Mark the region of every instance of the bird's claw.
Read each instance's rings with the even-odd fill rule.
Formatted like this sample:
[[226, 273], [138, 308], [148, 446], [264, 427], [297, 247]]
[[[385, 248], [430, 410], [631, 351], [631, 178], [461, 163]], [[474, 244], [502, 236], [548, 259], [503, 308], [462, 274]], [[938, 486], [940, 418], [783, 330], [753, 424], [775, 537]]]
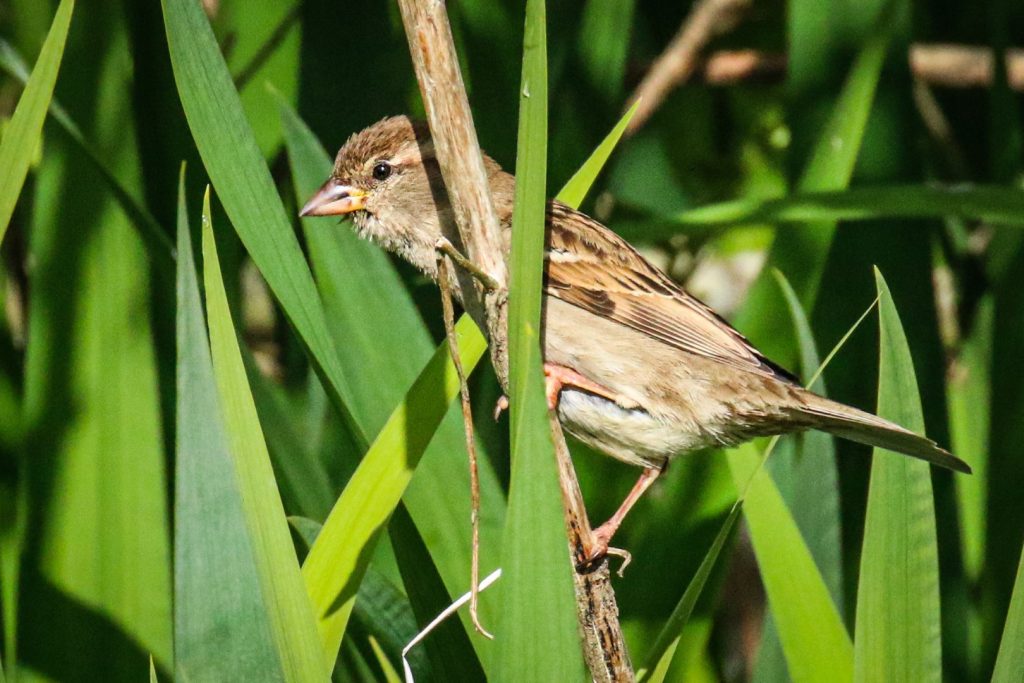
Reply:
[[509, 408], [509, 400], [507, 396], [503, 395], [497, 399], [494, 410], [493, 415], [495, 422], [499, 420], [503, 412]]
[[585, 549], [586, 554], [578, 569], [583, 570], [594, 566], [609, 556], [619, 557], [622, 561], [616, 572], [621, 578], [627, 566], [631, 563], [632, 557], [630, 552], [624, 549], [610, 547], [609, 543], [615, 531], [603, 525], [592, 531], [590, 543]]

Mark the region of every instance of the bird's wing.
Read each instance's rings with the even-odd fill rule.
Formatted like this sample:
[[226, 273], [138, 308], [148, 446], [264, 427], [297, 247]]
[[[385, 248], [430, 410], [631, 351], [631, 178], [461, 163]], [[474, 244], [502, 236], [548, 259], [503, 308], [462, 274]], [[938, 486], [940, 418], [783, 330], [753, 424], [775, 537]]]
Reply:
[[652, 265], [624, 240], [593, 219], [558, 202], [550, 202], [548, 209], [548, 237], [546, 277], [546, 293], [590, 312], [631, 328], [676, 349], [745, 370], [792, 382], [795, 377], [763, 356], [738, 332], [703, 303], [688, 294], [672, 280]]

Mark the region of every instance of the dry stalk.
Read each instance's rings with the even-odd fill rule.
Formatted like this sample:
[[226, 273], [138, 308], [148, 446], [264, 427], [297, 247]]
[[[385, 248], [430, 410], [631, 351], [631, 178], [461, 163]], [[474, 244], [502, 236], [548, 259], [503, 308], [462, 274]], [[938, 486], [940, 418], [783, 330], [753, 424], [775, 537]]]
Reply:
[[459, 273], [466, 310], [489, 335], [492, 362], [502, 387], [508, 389], [507, 326], [507, 270], [503, 255], [499, 220], [491, 198], [485, 169], [448, 21], [445, 3], [438, 0], [398, 0], [414, 67], [422, 95], [436, 155], [458, 226], [458, 234], [445, 236], [455, 247], [486, 272], [501, 286], [497, 289], [485, 292], [468, 273]]
[[[437, 0], [399, 0], [399, 5], [441, 172], [452, 204], [459, 234], [444, 236], [475, 265], [501, 287], [494, 289], [480, 285], [480, 279], [462, 268], [457, 269], [467, 311], [488, 331], [492, 359], [500, 384], [508, 391], [507, 326], [507, 272], [499, 228], [455, 50], [444, 2]], [[618, 611], [608, 575], [606, 560], [584, 573], [574, 572], [578, 615], [586, 659], [596, 681], [631, 681], [633, 676], [618, 620]], [[571, 554], [574, 565], [582, 564], [590, 539], [590, 529], [573, 467], [556, 417], [552, 418], [551, 429], [559, 464]], [[463, 396], [464, 418], [470, 419], [465, 395]]]
[[493, 635], [480, 623], [478, 609], [480, 587], [479, 564], [480, 531], [479, 524], [481, 506], [478, 462], [471, 405], [467, 378], [461, 360], [454, 320], [454, 313], [450, 288], [448, 258], [445, 254], [439, 252], [437, 260], [439, 283], [441, 294], [444, 324], [451, 357], [460, 383], [460, 394], [465, 436], [469, 463], [471, 492], [471, 568], [470, 601], [469, 609], [472, 623], [478, 632], [489, 639], [493, 639]]

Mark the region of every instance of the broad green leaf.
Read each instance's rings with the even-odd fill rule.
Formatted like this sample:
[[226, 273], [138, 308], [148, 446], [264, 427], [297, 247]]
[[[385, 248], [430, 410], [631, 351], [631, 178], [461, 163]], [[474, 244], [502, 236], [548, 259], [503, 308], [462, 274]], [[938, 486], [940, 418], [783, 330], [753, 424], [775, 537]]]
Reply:
[[[323, 648], [332, 660], [342, 640], [359, 584], [389, 517], [401, 498], [423, 453], [460, 387], [446, 345], [441, 345], [382, 429], [335, 504], [302, 568], [308, 591], [313, 603]], [[468, 373], [481, 358], [486, 346], [485, 339], [470, 318], [464, 317], [456, 327], [463, 364]]]
[[[874, 450], [858, 588], [855, 641], [855, 681], [899, 680], [939, 681], [942, 677], [938, 558], [930, 465], [878, 447]], [[880, 344], [878, 414], [918, 433], [924, 433], [923, 415], [910, 350], [890, 292], [880, 272], [875, 272], [879, 298]]]
[[33, 158], [40, 143], [43, 124], [52, 95], [63, 55], [74, 6], [74, 0], [62, 0], [31, 76], [0, 142], [0, 240], [2, 242]]
[[365, 436], [347, 411], [352, 404], [350, 383], [341, 367], [326, 324], [318, 293], [291, 225], [242, 109], [239, 98], [208, 21], [199, 3], [194, 0], [162, 0], [170, 56], [179, 93], [188, 123], [209, 176], [236, 231], [306, 347], [332, 401], [348, 420], [353, 433], [365, 440]]
[[742, 510], [742, 504], [738, 502], [727, 517], [697, 570], [651, 648], [647, 656], [646, 664], [636, 672], [637, 680], [650, 683], [662, 683], [673, 661], [683, 628], [687, 623], [726, 542], [730, 536], [735, 523]]
[[[824, 432], [813, 430], [794, 436], [792, 449], [784, 459], [778, 451], [773, 457], [773, 473], [833, 599], [841, 615], [843, 610], [841, 533], [839, 487], [834, 440], [832, 436]], [[774, 274], [785, 298], [796, 333], [800, 354], [800, 364], [803, 376], [811, 382], [807, 388], [821, 395], [826, 395], [824, 380], [820, 376], [821, 363], [807, 316], [794, 290], [782, 273], [776, 270]]]
[[[144, 678], [150, 653], [162, 670], [171, 667], [173, 635], [169, 505], [159, 359], [154, 343], [155, 320], [174, 320], [156, 315], [146, 251], [89, 162], [57, 135], [49, 139], [37, 171], [24, 234], [27, 240], [28, 308], [24, 364], [24, 475], [30, 507], [19, 594], [21, 604], [18, 639], [19, 660], [55, 679], [112, 677], [112, 672], [131, 671]], [[104, 45], [125, 45], [124, 15], [115, 5], [93, 4], [75, 16], [76, 30], [69, 32], [60, 74], [79, 107], [92, 113], [90, 134], [120, 177], [137, 189], [141, 184], [135, 118], [124, 88], [131, 78], [132, 58], [126, 49], [95, 50], [94, 33], [102, 25]]]
[[511, 425], [511, 476], [507, 522], [503, 536], [501, 610], [492, 676], [495, 680], [568, 681], [581, 679], [583, 669], [576, 622], [574, 597], [557, 470], [544, 395], [540, 336], [543, 256], [545, 238], [548, 89], [545, 1], [528, 0], [526, 7], [515, 192], [513, 218], [508, 319], [509, 338]]
[[253, 547], [253, 558], [275, 649], [287, 680], [302, 681], [322, 680], [329, 674], [334, 657], [325, 657], [317, 638], [311, 606], [304, 590], [285, 515], [249, 386], [223, 284], [209, 212], [209, 194], [204, 200], [203, 223], [204, 278], [214, 374], [236, 481], [240, 494], [245, 522]]
[[636, 111], [640, 101], [633, 104], [624, 114], [612, 130], [591, 154], [576, 173], [570, 178], [559, 192], [556, 199], [577, 210], [611, 155]]
[[1021, 559], [1017, 572], [1015, 583], [1002, 636], [992, 679], [992, 683], [1014, 683], [1024, 678], [1024, 550], [1022, 550]]
[[[833, 438], [825, 432], [810, 430], [779, 441], [767, 465], [787, 504], [841, 616], [843, 611], [842, 572], [839, 486]], [[825, 396], [824, 382], [820, 377], [820, 361], [808, 320], [796, 294], [782, 273], [775, 269], [774, 274], [783, 294], [792, 320], [799, 349], [801, 372], [813, 383], [809, 388]], [[776, 626], [769, 610], [765, 615], [753, 676], [754, 682], [779, 680], [787, 676], [786, 664]]]
[[184, 680], [223, 680], [234, 677], [250, 679], [268, 676], [284, 680], [283, 664], [276, 650], [256, 568], [254, 553], [222, 418], [199, 289], [185, 205], [183, 171], [179, 193], [177, 283], [177, 377], [174, 578], [175, 674]]
[[760, 571], [792, 680], [798, 683], [806, 681], [847, 681], [853, 676], [853, 648], [835, 604], [791, 513], [768, 471], [761, 466], [762, 454], [752, 442], [727, 452], [736, 489], [746, 491], [744, 509]]
[[[405, 589], [410, 593], [409, 598], [388, 578], [371, 566], [360, 583], [358, 594], [352, 614], [351, 631], [358, 637], [371, 634], [392, 661], [401, 661], [401, 651], [418, 633], [417, 619], [410, 601], [423, 597]], [[303, 557], [308, 554], [323, 526], [314, 520], [302, 517], [289, 517], [289, 523], [298, 537], [297, 544]], [[417, 679], [434, 680], [434, 675], [427, 657], [423, 652], [414, 650], [408, 654], [408, 659]], [[393, 545], [397, 546], [394, 531], [389, 523], [389, 533]], [[430, 560], [428, 556], [417, 556], [417, 561]], [[396, 510], [396, 514], [403, 509], [401, 505]], [[442, 680], [463, 680], [443, 678]]]
[[[859, 52], [836, 104], [798, 183], [797, 190], [803, 192], [817, 192], [842, 189], [848, 186], [861, 145], [893, 29], [892, 14], [903, 0], [887, 0], [879, 15], [876, 25]], [[804, 307], [813, 310], [819, 284], [836, 227], [835, 220], [810, 222], [778, 232], [768, 257], [768, 264], [787, 274]], [[793, 355], [793, 349], [770, 328], [781, 316], [782, 303], [766, 268], [752, 287], [745, 304], [735, 321], [737, 327], [746, 333], [771, 357], [784, 361]]]

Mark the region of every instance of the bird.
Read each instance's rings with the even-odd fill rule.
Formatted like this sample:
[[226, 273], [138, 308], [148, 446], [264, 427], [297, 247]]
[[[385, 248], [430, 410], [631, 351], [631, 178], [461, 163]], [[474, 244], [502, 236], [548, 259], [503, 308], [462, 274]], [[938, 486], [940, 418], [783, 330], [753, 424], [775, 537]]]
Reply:
[[[594, 530], [588, 559], [601, 559], [628, 512], [674, 458], [707, 448], [731, 447], [756, 437], [815, 429], [867, 445], [902, 453], [955, 471], [970, 473], [969, 466], [933, 441], [885, 419], [803, 389], [795, 375], [765, 357], [729, 323], [651, 263], [619, 235], [591, 217], [554, 199], [547, 203], [541, 338], [548, 402], [567, 432], [595, 450], [644, 469], [615, 515]], [[338, 152], [330, 177], [301, 209], [300, 216], [348, 216], [358, 235], [399, 256], [436, 283], [438, 278], [438, 245], [455, 232], [454, 219], [428, 126], [401, 115], [388, 117], [350, 136]], [[516, 179], [485, 153], [483, 159], [506, 259], [510, 247]], [[448, 269], [452, 295], [461, 300], [460, 280]]]

